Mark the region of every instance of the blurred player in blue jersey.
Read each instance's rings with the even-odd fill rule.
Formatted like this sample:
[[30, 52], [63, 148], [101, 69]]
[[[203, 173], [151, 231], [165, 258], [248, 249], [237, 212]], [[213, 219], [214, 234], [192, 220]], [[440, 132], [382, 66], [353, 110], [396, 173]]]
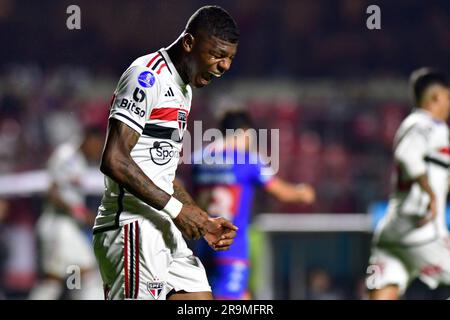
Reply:
[[[315, 190], [308, 184], [291, 184], [276, 176], [270, 168], [263, 165], [259, 155], [250, 148], [257, 141], [252, 141], [255, 135], [249, 134], [253, 127], [250, 117], [245, 111], [234, 110], [226, 112], [220, 122], [220, 128], [224, 137], [222, 141], [216, 141], [200, 152], [195, 153], [192, 175], [197, 202], [211, 215], [223, 217], [228, 219], [239, 228], [233, 246], [227, 251], [218, 251], [210, 250], [208, 246], [198, 245], [197, 250], [205, 264], [214, 297], [218, 299], [249, 299], [250, 295], [248, 290], [249, 268], [249, 257], [248, 230], [255, 187], [261, 187], [281, 201], [286, 202], [310, 204], [315, 201]], [[231, 163], [222, 164], [206, 159], [212, 155], [232, 158]], [[226, 129], [233, 129], [235, 134], [225, 136]]]

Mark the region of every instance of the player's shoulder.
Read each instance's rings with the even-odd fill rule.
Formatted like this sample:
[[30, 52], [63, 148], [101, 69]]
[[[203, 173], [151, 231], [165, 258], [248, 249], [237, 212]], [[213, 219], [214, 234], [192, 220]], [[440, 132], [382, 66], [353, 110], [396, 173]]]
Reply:
[[123, 73], [121, 77], [121, 81], [126, 83], [130, 85], [138, 85], [145, 89], [149, 89], [154, 87], [158, 87], [161, 80], [162, 76], [161, 74], [156, 72], [150, 68], [152, 62], [160, 56], [160, 52], [154, 52], [149, 54], [141, 56], [135, 59]]
[[153, 52], [139, 57], [134, 60], [131, 64], [130, 67], [139, 67], [146, 68], [148, 69], [151, 62], [159, 56], [159, 52]]
[[436, 123], [430, 115], [425, 111], [418, 109], [410, 113], [403, 121], [400, 127], [400, 130], [406, 130], [410, 131], [412, 129], [426, 132], [432, 130], [436, 125]]
[[143, 70], [150, 72], [157, 78], [163, 79], [167, 79], [171, 78], [170, 76], [171, 72], [169, 68], [169, 64], [166, 58], [167, 54], [164, 48], [157, 51], [137, 58], [131, 63], [130, 68], [135, 68], [142, 71]]
[[56, 165], [57, 165], [68, 160], [75, 156], [78, 151], [77, 143], [74, 141], [67, 141], [57, 146], [50, 156], [49, 160], [48, 161], [49, 166]]

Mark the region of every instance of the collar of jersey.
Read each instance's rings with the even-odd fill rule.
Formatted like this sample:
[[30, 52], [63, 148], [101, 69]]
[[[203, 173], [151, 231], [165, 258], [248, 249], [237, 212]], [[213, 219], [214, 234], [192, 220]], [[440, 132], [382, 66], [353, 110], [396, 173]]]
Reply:
[[427, 116], [432, 119], [433, 122], [440, 124], [440, 123], [444, 123], [444, 121], [433, 117], [433, 115], [427, 110], [421, 108], [417, 108], [416, 112], [421, 113]]
[[162, 48], [160, 51], [167, 63], [169, 68], [172, 72], [172, 76], [173, 76], [175, 81], [179, 86], [183, 88], [186, 87], [187, 84], [183, 81], [175, 67], [172, 62], [168, 54], [167, 53], [166, 49]]

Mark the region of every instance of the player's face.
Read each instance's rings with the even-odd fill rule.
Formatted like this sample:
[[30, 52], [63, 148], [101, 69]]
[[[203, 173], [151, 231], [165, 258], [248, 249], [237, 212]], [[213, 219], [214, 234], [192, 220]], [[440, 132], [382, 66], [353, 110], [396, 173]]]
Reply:
[[211, 82], [212, 78], [221, 76], [230, 69], [232, 62], [237, 50], [237, 43], [235, 44], [222, 40], [213, 36], [208, 36], [199, 34], [196, 38], [190, 57], [189, 79], [191, 84], [195, 87], [199, 88], [207, 85]]
[[448, 118], [450, 114], [450, 88], [446, 87], [441, 87], [438, 92], [437, 95], [437, 100], [439, 103], [441, 107], [443, 120], [449, 119]]
[[98, 162], [100, 159], [104, 141], [103, 137], [97, 136], [89, 136], [85, 141], [84, 146], [85, 144], [85, 149], [84, 147], [86, 158], [87, 156], [88, 161], [93, 162]]

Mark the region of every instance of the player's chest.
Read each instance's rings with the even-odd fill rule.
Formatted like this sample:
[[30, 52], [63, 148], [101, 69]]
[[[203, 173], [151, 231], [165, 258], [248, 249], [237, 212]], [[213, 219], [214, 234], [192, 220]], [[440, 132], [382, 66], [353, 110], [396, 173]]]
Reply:
[[187, 89], [179, 86], [174, 83], [168, 82], [162, 86], [158, 100], [154, 108], [174, 108], [186, 110], [189, 113], [191, 106], [191, 101], [192, 97], [190, 91]]
[[180, 128], [185, 129], [186, 127], [191, 105], [191, 96], [190, 92], [184, 92], [179, 86], [168, 84], [163, 86], [157, 102], [150, 112], [148, 121], [157, 123], [174, 121], [178, 122]]
[[446, 127], [442, 126], [435, 129], [431, 131], [428, 141], [429, 142], [428, 147], [428, 152], [431, 154], [438, 154], [442, 157], [446, 157], [446, 158], [450, 157], [449, 133]]

